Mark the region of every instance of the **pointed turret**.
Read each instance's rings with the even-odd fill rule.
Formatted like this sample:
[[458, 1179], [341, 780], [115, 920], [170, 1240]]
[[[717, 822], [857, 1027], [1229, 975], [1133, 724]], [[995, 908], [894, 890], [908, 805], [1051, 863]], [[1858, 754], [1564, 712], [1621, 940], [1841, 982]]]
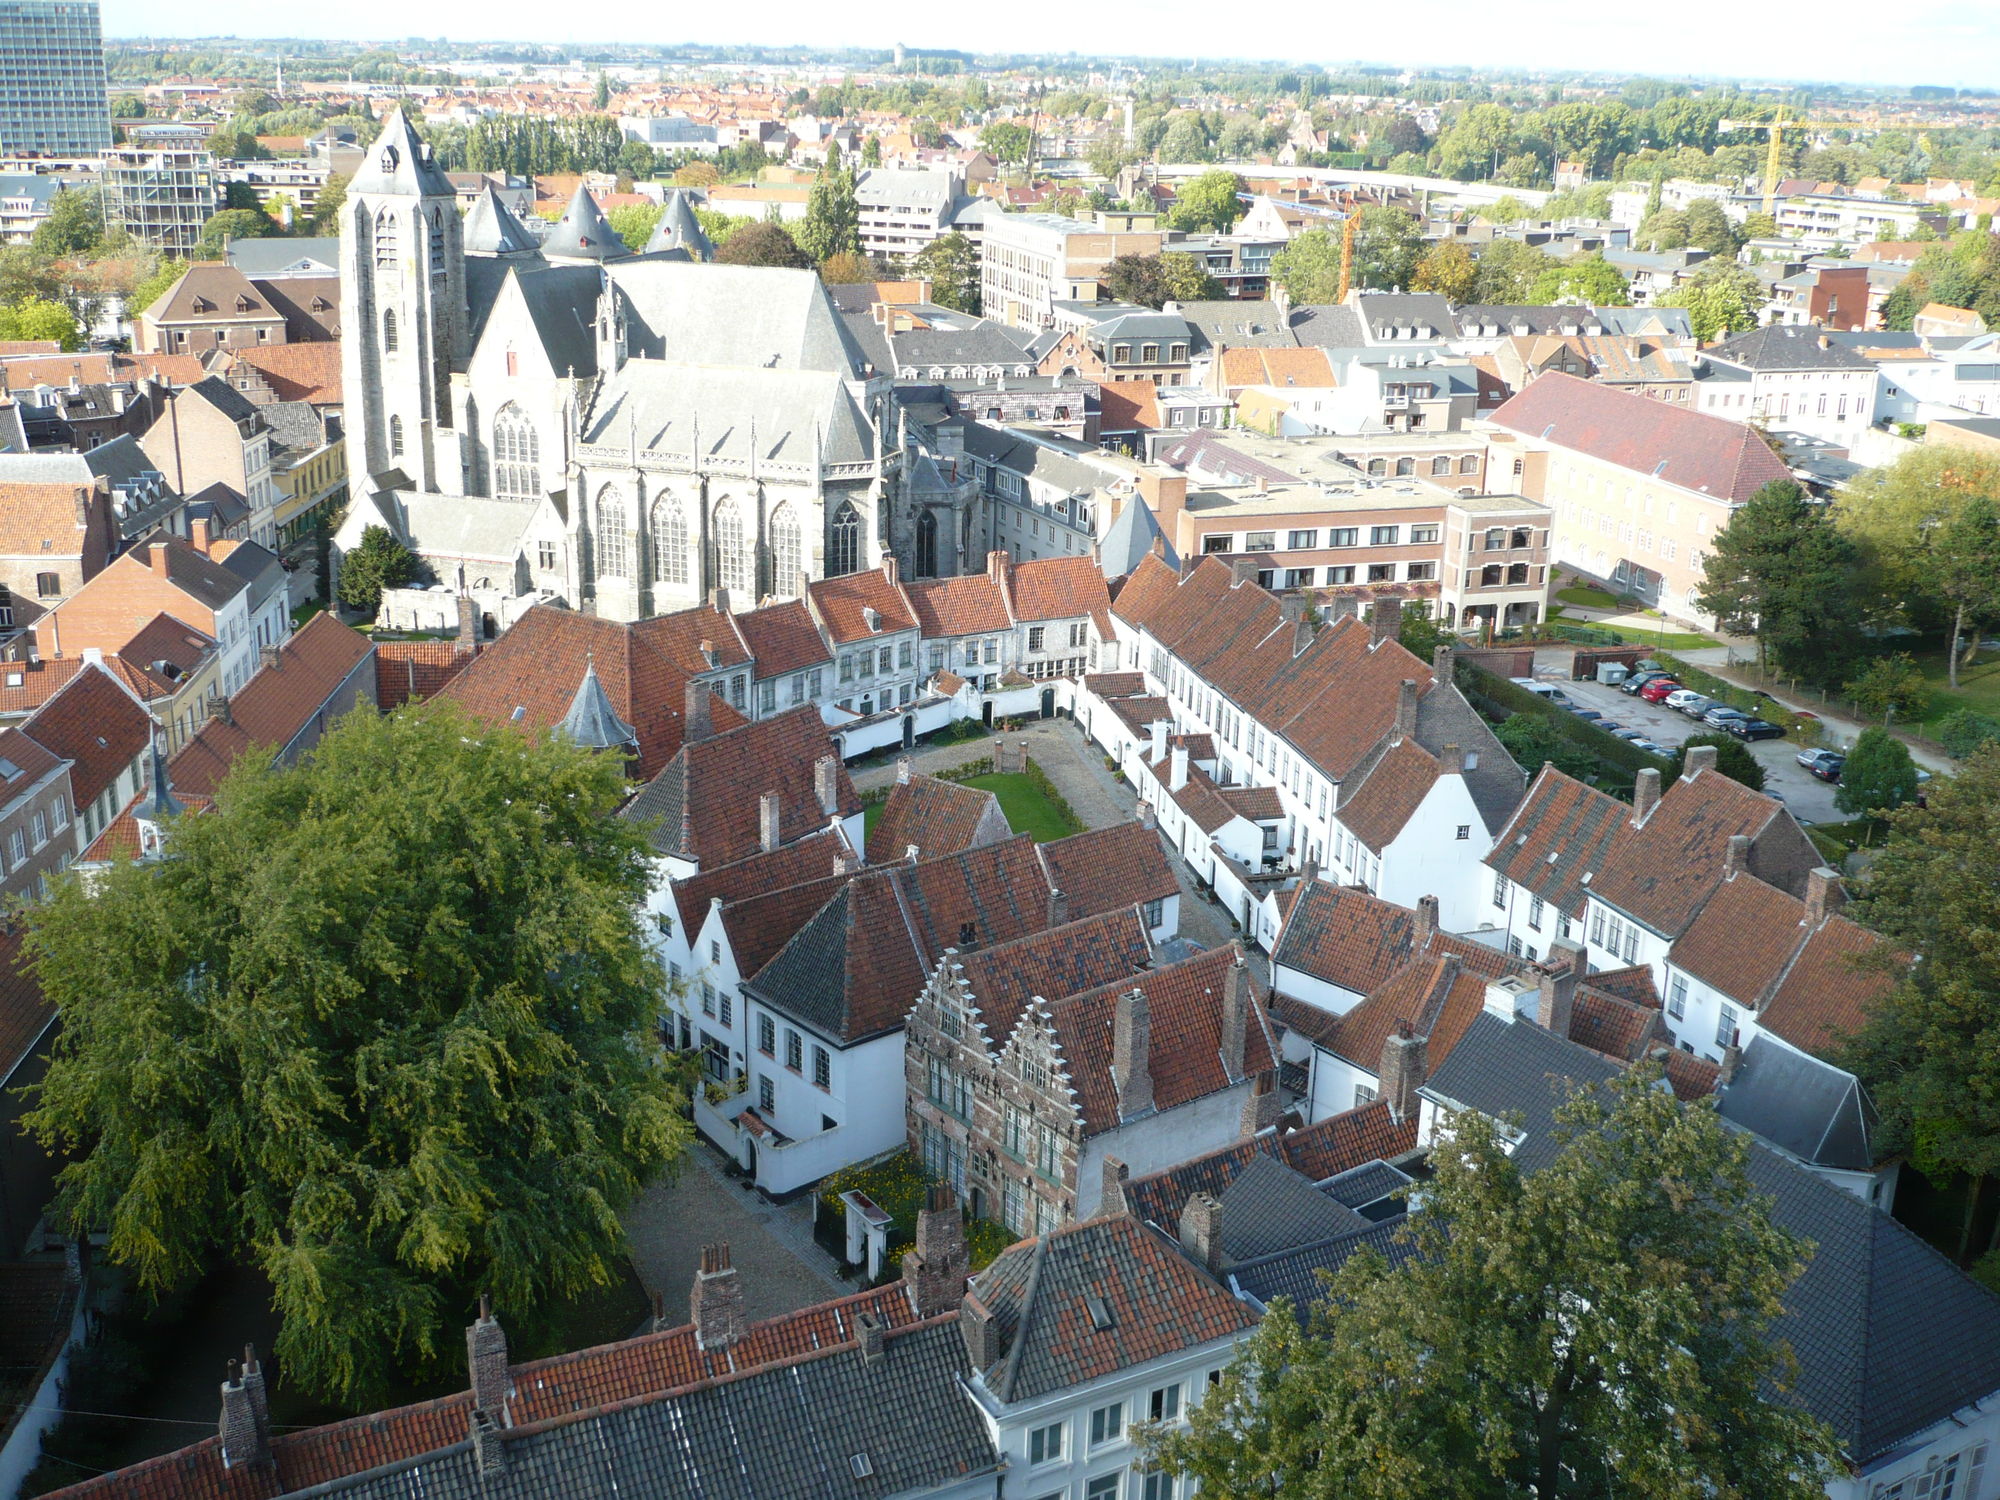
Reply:
[[592, 750], [619, 749], [634, 751], [637, 746], [636, 729], [619, 717], [595, 669], [593, 657], [587, 664], [586, 672], [567, 712], [558, 726], [558, 731], [575, 744]]
[[151, 793], [147, 805], [148, 816], [157, 821], [181, 815], [185, 810], [172, 793], [166, 760], [159, 737], [154, 736], [150, 753]]
[[714, 260], [715, 247], [702, 229], [688, 197], [683, 191], [673, 190], [666, 195], [662, 212], [645, 246], [645, 254], [656, 254], [678, 250], [685, 252], [691, 260], [706, 262]]
[[570, 204], [542, 246], [543, 253], [549, 258], [570, 261], [602, 261], [626, 257], [632, 253], [613, 229], [587, 188], [580, 182]]
[[362, 164], [349, 182], [349, 197], [366, 194], [437, 195], [455, 197], [454, 189], [442, 169], [435, 163], [429, 146], [423, 142], [399, 108], [389, 113], [376, 140], [368, 148]]
[[533, 236], [507, 207], [495, 188], [489, 183], [464, 218], [463, 247], [468, 254], [509, 255], [536, 251], [538, 246]]

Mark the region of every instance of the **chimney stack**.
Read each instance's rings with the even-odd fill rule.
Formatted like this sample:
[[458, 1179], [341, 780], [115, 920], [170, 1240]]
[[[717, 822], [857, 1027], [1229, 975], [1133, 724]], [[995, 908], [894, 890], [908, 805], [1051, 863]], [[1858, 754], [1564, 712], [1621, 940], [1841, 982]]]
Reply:
[[478, 637], [478, 620], [474, 602], [468, 594], [461, 592], [456, 599], [458, 621], [456, 642], [459, 652], [470, 652], [475, 648]]
[[253, 1346], [246, 1346], [242, 1363], [229, 1361], [229, 1377], [221, 1386], [222, 1403], [219, 1432], [224, 1467], [233, 1469], [270, 1463], [270, 1429], [267, 1390]]
[[1427, 1037], [1413, 1035], [1407, 1022], [1399, 1022], [1395, 1032], [1385, 1039], [1379, 1064], [1378, 1095], [1387, 1102], [1393, 1119], [1400, 1124], [1411, 1116], [1419, 1104], [1417, 1092], [1427, 1080]]
[[1558, 938], [1551, 946], [1547, 958], [1538, 975], [1537, 1021], [1546, 1030], [1567, 1039], [1571, 1031], [1576, 987], [1582, 970], [1582, 955], [1576, 944]]
[[988, 551], [986, 572], [989, 581], [996, 585], [1004, 584], [1011, 559], [1009, 552], [1003, 549]]
[[1455, 682], [1455, 647], [1450, 644], [1439, 644], [1434, 648], [1432, 666], [1435, 679], [1440, 683], [1449, 684]]
[[997, 1364], [1001, 1356], [1001, 1329], [993, 1313], [973, 1292], [968, 1292], [960, 1305], [960, 1330], [970, 1363], [975, 1371], [983, 1373]]
[[969, 1252], [957, 1196], [946, 1186], [932, 1186], [927, 1193], [926, 1206], [918, 1211], [914, 1247], [903, 1255], [903, 1275], [919, 1318], [926, 1318], [942, 1314], [961, 1301], [969, 1272]]
[[1276, 1086], [1275, 1071], [1267, 1070], [1256, 1075], [1251, 1080], [1251, 1091], [1244, 1103], [1239, 1122], [1239, 1134], [1243, 1137], [1253, 1137], [1278, 1124], [1282, 1100]]
[[1232, 584], [1255, 584], [1260, 569], [1256, 558], [1240, 557], [1231, 560]]
[[1723, 1047], [1717, 1077], [1718, 1085], [1725, 1087], [1732, 1083], [1740, 1068], [1742, 1056], [1742, 1048], [1733, 1040]]
[[1121, 1119], [1131, 1119], [1152, 1113], [1154, 1108], [1152, 1080], [1150, 1072], [1150, 1014], [1148, 998], [1142, 989], [1135, 988], [1120, 995], [1115, 1003], [1112, 1069], [1118, 1093]]
[[832, 754], [820, 756], [814, 763], [814, 778], [815, 790], [822, 813], [830, 817], [837, 816], [839, 807], [838, 778], [839, 763]]
[[869, 1366], [880, 1365], [884, 1355], [884, 1327], [876, 1318], [866, 1313], [860, 1313], [856, 1315], [856, 1344], [863, 1364]]
[[1398, 740], [1413, 738], [1416, 728], [1417, 706], [1417, 685], [1414, 679], [1403, 679], [1400, 684], [1395, 716], [1394, 733]]
[[1156, 766], [1167, 754], [1166, 742], [1169, 725], [1168, 720], [1156, 720], [1148, 726], [1150, 749], [1149, 761]]
[[781, 800], [777, 791], [767, 791], [759, 797], [759, 837], [760, 849], [766, 853], [774, 851], [780, 846]]
[[1839, 873], [1831, 868], [1822, 866], [1808, 872], [1805, 897], [1805, 925], [1814, 931], [1845, 902], [1844, 888]]
[[1752, 839], [1747, 834], [1733, 834], [1727, 841], [1724, 863], [1724, 878], [1731, 878], [1740, 873], [1747, 873]]
[[745, 1326], [743, 1294], [737, 1271], [733, 1266], [728, 1241], [703, 1247], [698, 1271], [690, 1290], [690, 1310], [698, 1347], [705, 1349], [728, 1348], [742, 1339]]
[[150, 544], [149, 561], [154, 574], [163, 579], [169, 577], [169, 564], [168, 543], [163, 540], [156, 540]]
[[189, 542], [196, 550], [205, 555], [211, 555], [212, 543], [211, 528], [209, 518], [205, 516], [198, 516], [189, 519]]
[[1440, 912], [1440, 899], [1431, 893], [1420, 898], [1416, 908], [1414, 928], [1415, 948], [1419, 951], [1427, 951], [1439, 932]]
[[1188, 779], [1188, 768], [1189, 760], [1187, 748], [1183, 745], [1173, 747], [1170, 757], [1169, 791], [1179, 791], [1186, 786]]
[[1222, 1000], [1220, 1051], [1226, 1075], [1232, 1082], [1244, 1076], [1250, 1005], [1250, 982], [1247, 962], [1240, 944], [1234, 944], [1234, 958], [1225, 978]]
[[900, 756], [896, 762], [896, 784], [905, 785], [910, 782], [913, 771], [913, 763], [910, 756]]
[[1178, 1226], [1180, 1243], [1188, 1255], [1213, 1274], [1220, 1271], [1223, 1258], [1221, 1239], [1223, 1206], [1216, 1196], [1203, 1190], [1190, 1195], [1183, 1209]]
[[471, 1396], [473, 1408], [485, 1413], [498, 1424], [503, 1422], [511, 1386], [507, 1341], [503, 1326], [491, 1313], [489, 1299], [482, 1294], [478, 1318], [466, 1330], [466, 1342]]
[[1382, 599], [1375, 602], [1369, 618], [1372, 645], [1394, 640], [1399, 636], [1403, 601], [1399, 599]]
[[1465, 768], [1465, 756], [1459, 745], [1448, 743], [1437, 752], [1436, 757], [1441, 775], [1450, 776], [1462, 775]]
[[1696, 745], [1687, 747], [1681, 779], [1691, 779], [1703, 771], [1712, 771], [1716, 768], [1718, 751], [1715, 745]]
[[1123, 1214], [1130, 1211], [1125, 1195], [1124, 1186], [1129, 1174], [1126, 1164], [1116, 1156], [1106, 1155], [1101, 1162], [1101, 1191], [1099, 1209], [1100, 1214]]
[[1049, 892], [1047, 905], [1048, 925], [1051, 929], [1066, 925], [1070, 920], [1068, 896], [1059, 888], [1052, 888]]
[[1631, 823], [1634, 828], [1642, 827], [1660, 800], [1661, 792], [1661, 772], [1656, 768], [1648, 767], [1636, 772], [1632, 806]]
[[690, 679], [685, 688], [685, 713], [683, 735], [683, 744], [693, 744], [711, 737], [714, 733], [710, 702], [711, 690], [706, 682]]

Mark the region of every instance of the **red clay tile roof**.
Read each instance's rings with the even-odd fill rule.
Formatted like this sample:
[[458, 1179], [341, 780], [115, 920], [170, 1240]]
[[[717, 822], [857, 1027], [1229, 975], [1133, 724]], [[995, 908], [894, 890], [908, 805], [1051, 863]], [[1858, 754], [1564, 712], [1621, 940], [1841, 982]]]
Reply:
[[1656, 1009], [1660, 1008], [1661, 1002], [1654, 983], [1650, 966], [1645, 964], [1637, 964], [1625, 968], [1600, 971], [1589, 975], [1589, 986], [1610, 995]]
[[104, 354], [77, 353], [21, 359], [7, 358], [4, 371], [10, 387], [18, 391], [42, 383], [58, 388], [66, 387], [73, 375], [86, 384], [131, 383], [151, 373], [177, 387], [198, 383], [206, 374], [198, 356], [185, 354]]
[[1087, 674], [1084, 679], [1084, 688], [1100, 697], [1110, 700], [1143, 696], [1145, 692], [1145, 681], [1142, 673], [1135, 672], [1107, 672]]
[[[1211, 835], [1242, 815], [1221, 795], [1216, 783], [1199, 765], [1193, 764], [1191, 755], [1184, 784], [1178, 789], [1168, 793], [1179, 809], [1205, 833]], [[1157, 775], [1164, 768], [1156, 766], [1154, 770]]]
[[761, 680], [831, 662], [832, 656], [803, 601], [794, 599], [769, 605], [736, 615], [733, 620], [755, 662], [754, 676]]
[[769, 852], [759, 852], [741, 860], [702, 868], [693, 875], [672, 881], [671, 892], [679, 918], [690, 937], [706, 917], [712, 901], [718, 897], [727, 904], [833, 875], [835, 863], [846, 851], [846, 842], [827, 828]]
[[0, 716], [25, 714], [47, 701], [81, 669], [83, 664], [80, 658], [67, 657], [51, 660], [46, 658], [30, 663], [11, 661], [0, 664]]
[[1065, 894], [1072, 917], [1101, 912], [1173, 896], [1180, 890], [1157, 830], [1130, 821], [1040, 844], [1037, 852], [1050, 885]]
[[70, 773], [72, 805], [86, 809], [149, 744], [154, 726], [150, 715], [123, 687], [102, 670], [90, 670], [75, 677], [21, 727], [34, 740], [58, 756], [72, 761]]
[[988, 838], [1007, 837], [1009, 829], [992, 792], [918, 774], [892, 785], [877, 822], [867, 835], [867, 856], [870, 863], [883, 863], [904, 857], [911, 846], [915, 846], [920, 859], [956, 852], [981, 841], [982, 827]]
[[1284, 814], [1278, 789], [1274, 786], [1230, 786], [1219, 789], [1219, 796], [1241, 816], [1253, 820], [1273, 820], [1282, 818]]
[[1708, 1096], [1714, 1092], [1718, 1082], [1719, 1066], [1715, 1062], [1692, 1055], [1677, 1048], [1669, 1048], [1662, 1059], [1665, 1075], [1677, 1098], [1688, 1101]]
[[[879, 569], [813, 582], [807, 589], [812, 612], [836, 644], [849, 644], [916, 627], [916, 620], [900, 588]], [[877, 629], [870, 630], [863, 612], [867, 607], [877, 611]]]
[[[85, 483], [0, 481], [0, 554], [22, 557], [74, 557], [82, 555], [89, 532], [78, 520], [79, 502], [88, 507], [93, 490]], [[95, 555], [82, 557], [84, 574], [94, 574], [109, 560], [108, 551], [111, 539], [107, 528], [98, 532]]]
[[[1149, 733], [1151, 725], [1156, 722], [1171, 722], [1171, 703], [1166, 697], [1139, 696], [1111, 698], [1108, 703], [1112, 711], [1135, 731]], [[1204, 758], [1196, 756], [1190, 751], [1190, 760]], [[1207, 759], [1213, 759], [1212, 743]]]
[[[160, 692], [170, 694], [177, 690], [181, 679], [194, 670], [217, 645], [213, 637], [165, 613], [161, 613], [128, 640], [118, 653], [119, 658], [134, 672], [144, 673]], [[177, 674], [171, 677], [155, 670], [156, 663], [172, 665]]]
[[1415, 959], [1427, 953], [1454, 955], [1464, 967], [1491, 978], [1515, 971], [1522, 963], [1498, 950], [1442, 932], [1435, 933], [1424, 947], [1418, 947], [1418, 913], [1361, 890], [1337, 886], [1318, 878], [1300, 881], [1291, 895], [1273, 957], [1274, 965], [1284, 966], [1363, 996], [1377, 990]]
[[1062, 1051], [1066, 1075], [1075, 1094], [1085, 1137], [1117, 1128], [1121, 1122], [1118, 1091], [1111, 1072], [1113, 1017], [1119, 997], [1137, 988], [1147, 995], [1151, 1024], [1150, 1063], [1154, 1107], [1161, 1115], [1275, 1067], [1278, 1052], [1254, 978], [1246, 978], [1251, 993], [1243, 1072], [1230, 1078], [1221, 1059], [1223, 993], [1238, 955], [1232, 946], [1215, 950], [1071, 997], [1049, 1006], [1050, 1021]]
[[477, 648], [466, 650], [455, 640], [376, 641], [376, 704], [384, 713], [408, 703], [432, 698], [474, 659]]
[[906, 586], [905, 593], [925, 639], [980, 633], [993, 633], [1009, 631], [1013, 624], [1002, 589], [985, 573], [914, 582]]
[[27, 925], [18, 921], [0, 929], [0, 1086], [4, 1086], [47, 1029], [56, 1014], [53, 1004], [46, 998], [33, 972], [21, 962]]
[[1367, 771], [1359, 787], [1349, 792], [1337, 809], [1341, 823], [1377, 855], [1401, 834], [1441, 776], [1438, 760], [1413, 739], [1405, 739], [1389, 748]]
[[[740, 975], [752, 981], [789, 942], [844, 888], [852, 875], [828, 873], [802, 878], [798, 883], [751, 892], [725, 903], [720, 918]], [[806, 847], [819, 842], [821, 855], [825, 853], [824, 841], [801, 841]], [[701, 914], [696, 914], [695, 928], [700, 926]]]
[[1746, 425], [1559, 372], [1542, 375], [1489, 415], [1492, 422], [1536, 441], [1543, 440], [1720, 500], [1743, 502], [1765, 483], [1790, 479], [1790, 472], [1757, 432]]
[[1223, 350], [1221, 378], [1226, 387], [1264, 386], [1333, 387], [1338, 384], [1325, 349], [1309, 347], [1234, 347]]
[[1804, 902], [1744, 872], [1722, 879], [1672, 948], [1671, 962], [1698, 980], [1752, 1009], [1758, 1007], [1785, 970], [1803, 940]]
[[1129, 906], [1091, 916], [1010, 942], [958, 953], [954, 961], [976, 1006], [989, 1046], [996, 1053], [1005, 1045], [1028, 1002], [1037, 997], [1054, 1004], [1070, 996], [1129, 978], [1151, 962], [1151, 948], [1146, 931]]
[[340, 405], [342, 401], [341, 345], [337, 341], [323, 340], [309, 342], [254, 346], [231, 351], [233, 357], [261, 372], [280, 401], [301, 401], [313, 405]]
[[1804, 1051], [1823, 1056], [1860, 1029], [1870, 1007], [1894, 986], [1896, 969], [1884, 961], [1879, 938], [1848, 919], [1837, 915], [1827, 918], [1805, 942], [1758, 1017], [1760, 1025]]
[[0, 758], [14, 766], [12, 773], [0, 773], [0, 800], [10, 799], [22, 793], [43, 777], [59, 769], [64, 758], [25, 734], [22, 729], [8, 726], [0, 729]]
[[1605, 1055], [1629, 1062], [1640, 1060], [1656, 1046], [1672, 1046], [1659, 1006], [1638, 1003], [1595, 987], [1596, 975], [1587, 984], [1579, 986], [1575, 994], [1568, 1039]]
[[1619, 828], [1631, 818], [1631, 806], [1545, 765], [1534, 779], [1525, 798], [1499, 834], [1484, 862], [1565, 916], [1581, 914], [1588, 889], [1583, 878], [1602, 869]]
[[1141, 430], [1158, 430], [1161, 426], [1157, 404], [1158, 387], [1149, 381], [1098, 381], [1100, 395], [1099, 430], [1105, 433]]
[[1101, 638], [1112, 638], [1109, 597], [1103, 574], [1094, 560], [1086, 555], [1040, 559], [1014, 564], [1010, 570], [1009, 590], [1014, 618], [1024, 623], [1089, 616], [1096, 624]]
[[1417, 961], [1342, 1015], [1315, 1040], [1337, 1055], [1371, 1073], [1379, 1067], [1385, 1041], [1406, 1024], [1414, 1035], [1428, 1037], [1427, 1066], [1437, 1067], [1485, 1007], [1487, 977], [1464, 968], [1449, 954]]

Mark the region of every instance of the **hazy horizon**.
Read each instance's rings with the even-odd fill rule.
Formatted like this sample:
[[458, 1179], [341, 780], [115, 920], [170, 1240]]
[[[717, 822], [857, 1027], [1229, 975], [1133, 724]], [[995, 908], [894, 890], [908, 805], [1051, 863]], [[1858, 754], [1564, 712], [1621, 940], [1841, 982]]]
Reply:
[[[1685, 0], [1664, 26], [1652, 14], [1618, 15], [1578, 0], [1552, 0], [1511, 19], [1471, 0], [1439, 0], [1423, 12], [1420, 31], [1403, 27], [1395, 13], [1300, 16], [1293, 22], [1292, 43], [1276, 57], [1268, 31], [1255, 44], [1181, 47], [1213, 28], [1214, 8], [1187, 0], [1157, 0], [1144, 8], [1144, 29], [1082, 13], [1067, 15], [1056, 36], [1035, 39], [1003, 21], [911, 19], [875, 24], [865, 36], [823, 7], [794, 0], [771, 0], [759, 10], [761, 36], [746, 36], [740, 19], [681, 10], [658, 34], [629, 40], [651, 46], [682, 44], [836, 48], [893, 46], [1001, 53], [1067, 53], [1329, 64], [1362, 61], [1382, 66], [1565, 70], [1764, 81], [2000, 87], [2000, 5], [1972, 0], [1911, 0], [1893, 15], [1861, 0], [1829, 0], [1787, 17], [1795, 23], [1781, 40], [1758, 51], [1757, 32], [1778, 16], [1721, 0]], [[202, 9], [202, 39], [368, 41], [463, 36], [468, 45], [512, 42], [615, 48], [620, 45], [523, 0], [485, 0], [475, 8], [455, 0], [424, 12], [422, 32], [412, 31], [408, 9], [379, 0], [355, 0], [336, 11], [286, 12], [286, 20], [338, 23], [270, 28], [271, 9], [245, 0], [213, 0]], [[160, 30], [158, 9], [132, 0], [101, 0], [106, 40], [178, 37]], [[477, 33], [453, 22], [474, 21]]]

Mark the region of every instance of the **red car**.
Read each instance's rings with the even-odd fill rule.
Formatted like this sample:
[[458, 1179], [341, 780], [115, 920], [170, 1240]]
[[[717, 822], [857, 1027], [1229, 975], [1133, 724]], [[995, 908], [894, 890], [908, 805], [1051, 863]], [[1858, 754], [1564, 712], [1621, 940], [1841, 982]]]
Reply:
[[1681, 690], [1681, 684], [1670, 678], [1663, 678], [1648, 684], [1642, 688], [1639, 695], [1644, 701], [1657, 704], [1661, 702], [1671, 693]]

